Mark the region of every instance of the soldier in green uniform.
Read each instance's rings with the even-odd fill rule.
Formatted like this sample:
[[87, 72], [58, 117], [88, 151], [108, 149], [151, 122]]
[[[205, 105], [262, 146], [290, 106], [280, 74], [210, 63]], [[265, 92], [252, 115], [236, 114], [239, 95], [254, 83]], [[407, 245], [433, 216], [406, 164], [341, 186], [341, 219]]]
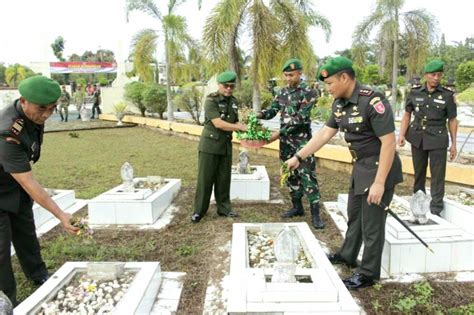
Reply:
[[27, 278], [32, 280], [35, 284], [40, 285], [45, 282], [48, 276], [47, 268], [41, 257], [40, 248], [36, 235], [34, 219], [32, 210], [33, 200], [56, 216], [68, 232], [76, 233], [77, 229], [70, 224], [71, 215], [62, 211], [45, 190], [34, 178], [31, 170], [30, 161], [36, 162], [40, 157], [40, 153], [43, 137], [44, 123], [52, 114], [62, 91], [57, 82], [42, 76], [34, 76], [21, 82], [19, 86], [20, 97], [11, 105], [0, 111], [0, 290], [4, 292], [15, 305], [16, 303], [16, 284], [12, 267], [10, 245], [13, 244], [21, 266]]
[[343, 245], [337, 253], [327, 256], [333, 264], [346, 264], [350, 266], [355, 266], [357, 257], [363, 241], [364, 249], [361, 264], [356, 272], [350, 277], [343, 281], [348, 288], [353, 289], [361, 288], [373, 285], [375, 280], [380, 279], [381, 259], [384, 242], [386, 213], [380, 205], [381, 201], [388, 206], [393, 198], [395, 184], [402, 182], [401, 162], [396, 152], [395, 126], [391, 106], [382, 94], [361, 85], [355, 78], [355, 74], [350, 60], [343, 57], [336, 57], [331, 59], [320, 68], [318, 78], [324, 81], [328, 90], [333, 96], [335, 100], [332, 106], [332, 114], [322, 129], [314, 135], [307, 145], [287, 161], [289, 169], [294, 169], [299, 166], [301, 162], [318, 150], [325, 144], [339, 131], [343, 132], [353, 159], [353, 169], [350, 183], [348, 203], [348, 228]]
[[191, 218], [192, 222], [198, 223], [207, 212], [213, 187], [216, 203], [218, 216], [235, 217], [238, 215], [231, 209], [230, 194], [231, 173], [232, 161], [232, 131], [247, 131], [247, 126], [238, 122], [238, 105], [237, 100], [232, 94], [235, 87], [236, 74], [230, 71], [226, 71], [218, 75], [217, 79], [218, 85], [218, 91], [208, 95], [204, 106], [205, 121], [199, 144], [198, 175], [194, 207], [194, 212]]
[[75, 93], [74, 94], [74, 103], [78, 112], [78, 116], [77, 119], [80, 119], [81, 117], [80, 111], [85, 104], [85, 100], [86, 94], [85, 90], [81, 87], [83, 86], [79, 84]]
[[[271, 119], [280, 111], [280, 130], [273, 132], [270, 142], [280, 138], [280, 161], [283, 162], [291, 157], [311, 139], [311, 111], [317, 99], [316, 91], [310, 88], [303, 82], [301, 82], [302, 68], [302, 64], [300, 60], [293, 58], [285, 62], [282, 70], [288, 86], [280, 90], [273, 100], [270, 108], [257, 113], [257, 118], [266, 119]], [[320, 217], [320, 194], [315, 172], [316, 166], [315, 157], [311, 155], [306, 158], [298, 169], [293, 172], [289, 177], [287, 183], [289, 189], [293, 207], [282, 214], [282, 218], [287, 218], [304, 215], [304, 211], [302, 203], [302, 197], [306, 193], [310, 206], [312, 217], [312, 224], [317, 229], [321, 229], [325, 227]]]
[[[398, 142], [399, 146], [404, 146], [406, 140], [411, 143], [411, 148], [415, 177], [413, 192], [420, 190], [425, 192], [425, 185], [428, 161], [429, 157], [431, 176], [431, 199], [430, 209], [431, 213], [438, 215], [443, 211], [443, 200], [445, 189], [445, 179], [447, 159], [447, 149], [449, 144], [448, 129], [451, 139], [451, 146], [449, 150], [450, 160], [456, 158], [457, 112], [454, 94], [451, 90], [441, 86], [440, 81], [443, 75], [444, 62], [440, 60], [433, 60], [425, 65], [424, 72], [425, 84], [414, 86], [407, 97], [405, 109], [401, 124]], [[410, 123], [412, 112], [415, 119]]]
[[[70, 101], [70, 95], [66, 90], [66, 86], [64, 85], [62, 85], [61, 92], [61, 94], [58, 101], [59, 101], [59, 111], [61, 119], [61, 121], [63, 121], [67, 122], [68, 120], [68, 108]], [[63, 113], [64, 111], [64, 115], [63, 117]]]

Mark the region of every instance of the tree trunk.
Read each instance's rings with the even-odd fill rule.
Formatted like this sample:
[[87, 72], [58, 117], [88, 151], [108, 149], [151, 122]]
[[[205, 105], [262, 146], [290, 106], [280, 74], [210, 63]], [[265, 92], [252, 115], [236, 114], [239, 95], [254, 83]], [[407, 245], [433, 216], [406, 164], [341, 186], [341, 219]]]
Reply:
[[170, 72], [169, 65], [169, 58], [168, 39], [168, 35], [166, 31], [165, 32], [165, 48], [166, 68], [166, 81], [167, 101], [167, 120], [170, 121], [174, 121], [173, 104], [172, 105], [171, 92]]
[[391, 99], [391, 103], [392, 109], [396, 109], [398, 112], [397, 99], [397, 89], [398, 67], [398, 63], [399, 59], [398, 50], [399, 49], [398, 44], [398, 33], [399, 29], [398, 22], [398, 10], [396, 10], [395, 15], [395, 21], [396, 21], [395, 25], [394, 36], [393, 51], [392, 74], [392, 80]]
[[259, 112], [261, 109], [261, 95], [260, 90], [258, 86], [258, 84], [254, 83], [253, 88], [252, 102], [253, 106], [253, 111], [255, 112]]
[[238, 51], [236, 45], [234, 44], [236, 40], [236, 35], [234, 34], [230, 34], [230, 43], [228, 49], [228, 53], [230, 57], [230, 69], [236, 73], [237, 75], [236, 81], [236, 85], [240, 85], [241, 70], [240, 68]]

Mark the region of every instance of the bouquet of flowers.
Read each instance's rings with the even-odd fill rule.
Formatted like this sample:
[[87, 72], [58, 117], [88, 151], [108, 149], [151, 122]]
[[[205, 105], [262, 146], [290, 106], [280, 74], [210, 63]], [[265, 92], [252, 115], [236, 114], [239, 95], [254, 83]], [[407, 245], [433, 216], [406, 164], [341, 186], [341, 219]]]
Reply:
[[93, 230], [89, 228], [89, 226], [87, 222], [87, 219], [78, 217], [73, 217], [71, 221], [71, 225], [80, 229], [79, 230], [77, 233], [78, 236], [83, 236], [87, 238], [92, 239]]
[[247, 118], [247, 131], [245, 132], [237, 131], [237, 139], [241, 140], [241, 144], [246, 147], [252, 147], [256, 148], [261, 147], [267, 143], [271, 136], [271, 131], [260, 123], [254, 113], [250, 113]]
[[280, 185], [281, 187], [285, 186], [286, 182], [287, 182], [290, 175], [291, 175], [291, 171], [289, 169], [287, 164], [283, 162], [282, 164], [281, 162], [280, 175]]

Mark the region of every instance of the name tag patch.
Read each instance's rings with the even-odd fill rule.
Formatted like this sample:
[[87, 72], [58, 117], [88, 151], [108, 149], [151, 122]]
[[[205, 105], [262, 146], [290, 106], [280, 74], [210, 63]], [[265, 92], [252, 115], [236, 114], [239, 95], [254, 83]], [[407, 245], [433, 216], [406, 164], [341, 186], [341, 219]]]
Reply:
[[423, 102], [424, 100], [424, 98], [415, 98], [416, 101]]
[[444, 104], [445, 104], [445, 101], [444, 100], [435, 99], [433, 100], [435, 103]]
[[363, 121], [363, 117], [359, 116], [360, 117], [351, 117], [348, 119], [348, 123], [351, 124], [358, 123], [362, 123]]

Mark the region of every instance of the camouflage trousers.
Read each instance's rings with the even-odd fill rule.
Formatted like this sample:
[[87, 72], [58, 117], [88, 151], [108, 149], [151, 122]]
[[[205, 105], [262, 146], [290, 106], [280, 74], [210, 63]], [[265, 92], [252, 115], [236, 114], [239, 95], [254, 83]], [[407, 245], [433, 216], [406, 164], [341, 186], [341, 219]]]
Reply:
[[[288, 179], [287, 184], [292, 199], [301, 199], [305, 193], [310, 204], [319, 204], [320, 196], [319, 188], [316, 176], [316, 162], [315, 157], [312, 155], [303, 161], [297, 169], [292, 172]], [[305, 139], [297, 139], [300, 141], [295, 141], [296, 139], [287, 138], [285, 139], [280, 139], [280, 160], [282, 163], [294, 156], [294, 154], [309, 141]]]

